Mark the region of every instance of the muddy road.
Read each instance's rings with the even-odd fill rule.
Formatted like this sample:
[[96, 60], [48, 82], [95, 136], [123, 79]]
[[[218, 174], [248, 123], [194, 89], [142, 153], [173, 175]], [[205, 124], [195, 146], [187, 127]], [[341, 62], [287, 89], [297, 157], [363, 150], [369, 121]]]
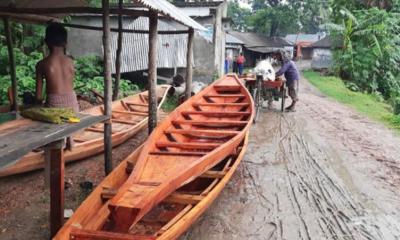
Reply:
[[221, 195], [199, 221], [180, 240], [261, 239], [295, 240], [300, 239], [352, 239], [381, 240], [400, 239], [400, 138], [384, 127], [365, 118], [349, 108], [323, 96], [303, 79], [300, 88], [300, 101], [296, 112], [283, 114], [277, 111], [263, 111], [259, 123], [252, 127], [249, 147], [241, 166]]

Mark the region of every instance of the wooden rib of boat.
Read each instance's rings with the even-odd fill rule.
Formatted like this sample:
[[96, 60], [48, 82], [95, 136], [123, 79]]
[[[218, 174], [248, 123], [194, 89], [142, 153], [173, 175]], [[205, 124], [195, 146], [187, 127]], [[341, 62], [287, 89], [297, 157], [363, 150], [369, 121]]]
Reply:
[[250, 94], [240, 81], [236, 75], [227, 75], [222, 78], [185, 102], [169, 115], [150, 135], [138, 157], [137, 164], [130, 175], [96, 215], [86, 219], [85, 225], [77, 226], [70, 234], [70, 239], [154, 239], [154, 236], [132, 236], [139, 223], [154, 207], [158, 205], [172, 193], [186, 184], [200, 177], [229, 157], [237, 154], [238, 148], [248, 133], [253, 118], [254, 108]]
[[94, 232], [90, 227], [92, 219], [109, 214], [108, 203], [118, 190], [128, 178], [133, 166], [136, 162], [143, 147], [142, 145], [122, 162], [104, 179], [81, 205], [54, 238], [56, 240], [79, 239], [152, 239], [160, 240], [176, 239], [186, 231], [207, 209], [222, 191], [233, 175], [242, 160], [246, 150], [248, 141], [248, 133], [244, 140], [238, 147], [235, 154], [230, 155], [223, 160], [218, 165], [207, 171], [197, 178], [176, 190], [157, 205], [137, 223], [134, 229], [128, 234], [124, 234], [118, 238], [117, 234], [111, 233], [108, 238], [96, 238], [96, 234], [103, 234]]
[[[124, 142], [146, 126], [148, 118], [148, 102], [147, 91], [146, 91], [112, 102], [112, 145], [116, 146]], [[66, 162], [74, 161], [86, 158], [102, 152], [104, 148], [103, 141], [104, 136], [103, 131], [103, 124], [99, 123], [73, 135], [74, 145], [71, 150], [64, 150], [64, 158]], [[0, 168], [0, 177], [21, 173], [43, 168], [44, 166], [44, 154], [41, 149], [40, 151], [34, 151], [26, 155], [13, 164], [4, 168]], [[170, 85], [160, 85], [157, 87], [158, 107], [160, 107], [165, 99]], [[103, 115], [103, 106], [97, 106], [81, 112], [94, 115]]]

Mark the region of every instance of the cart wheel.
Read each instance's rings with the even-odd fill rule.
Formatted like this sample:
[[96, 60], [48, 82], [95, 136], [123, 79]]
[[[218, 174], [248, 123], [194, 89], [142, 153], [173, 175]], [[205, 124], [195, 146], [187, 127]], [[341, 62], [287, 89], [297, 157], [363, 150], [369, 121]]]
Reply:
[[257, 80], [256, 85], [253, 89], [253, 98], [255, 106], [255, 114], [253, 122], [256, 123], [258, 120], [259, 115], [261, 107], [262, 107], [262, 88], [261, 90], [262, 84], [262, 80]]
[[281, 90], [281, 111], [284, 112], [285, 106], [286, 92], [286, 88], [284, 85]]

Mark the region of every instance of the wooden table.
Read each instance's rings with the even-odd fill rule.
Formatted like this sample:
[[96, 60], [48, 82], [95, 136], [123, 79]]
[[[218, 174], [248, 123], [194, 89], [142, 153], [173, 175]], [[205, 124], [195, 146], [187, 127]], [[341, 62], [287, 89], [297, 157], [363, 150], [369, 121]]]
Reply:
[[45, 146], [45, 155], [50, 156], [50, 196], [51, 200], [50, 207], [50, 219], [51, 237], [54, 236], [63, 224], [64, 212], [64, 159], [63, 157], [64, 139], [76, 132], [108, 119], [106, 116], [95, 116], [84, 114], [77, 114], [81, 120], [79, 123], [53, 124], [29, 120], [22, 118], [10, 121], [0, 124], [0, 168], [11, 164], [34, 149]]

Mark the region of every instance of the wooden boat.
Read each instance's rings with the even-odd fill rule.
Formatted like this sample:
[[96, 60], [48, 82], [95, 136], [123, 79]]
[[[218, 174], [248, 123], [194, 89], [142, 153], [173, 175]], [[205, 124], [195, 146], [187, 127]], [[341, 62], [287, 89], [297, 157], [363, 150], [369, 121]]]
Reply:
[[[112, 102], [112, 145], [116, 146], [124, 142], [135, 134], [147, 125], [148, 115], [148, 108], [147, 91]], [[66, 162], [74, 161], [86, 158], [102, 152], [104, 147], [103, 142], [104, 135], [103, 132], [103, 124], [99, 123], [76, 134], [73, 137], [75, 143], [71, 150], [64, 151], [64, 158]], [[0, 177], [21, 173], [43, 168], [44, 166], [44, 153], [41, 149], [40, 151], [32, 152], [26, 155], [12, 165], [0, 169]], [[169, 86], [167, 85], [160, 85], [157, 87], [158, 107], [160, 107], [165, 99]], [[97, 106], [81, 112], [86, 114], [99, 115], [103, 114], [103, 106]]]
[[108, 212], [108, 205], [112, 197], [128, 178], [133, 166], [136, 162], [143, 147], [142, 145], [115, 168], [96, 188], [90, 195], [80, 206], [53, 239], [57, 240], [78, 239], [154, 239], [159, 240], [176, 239], [186, 231], [207, 209], [218, 196], [224, 188], [231, 178], [242, 160], [246, 150], [248, 141], [248, 133], [244, 140], [237, 149], [236, 154], [228, 156], [216, 166], [182, 187], [171, 194], [156, 206], [136, 224], [134, 231], [127, 236], [119, 238], [114, 234], [107, 238], [97, 238], [92, 231], [92, 236], [84, 238], [80, 235], [80, 229], [86, 229], [85, 234], [90, 227], [90, 223], [93, 218]]
[[193, 181], [231, 155], [236, 155], [238, 147], [248, 132], [253, 119], [254, 107], [251, 96], [236, 75], [227, 75], [222, 78], [185, 102], [169, 115], [150, 135], [138, 157], [137, 164], [130, 175], [104, 207], [88, 220], [86, 224], [73, 230], [70, 235], [71, 239], [142, 239], [140, 238], [132, 238], [131, 234], [146, 214], [169, 195], [187, 183]]

